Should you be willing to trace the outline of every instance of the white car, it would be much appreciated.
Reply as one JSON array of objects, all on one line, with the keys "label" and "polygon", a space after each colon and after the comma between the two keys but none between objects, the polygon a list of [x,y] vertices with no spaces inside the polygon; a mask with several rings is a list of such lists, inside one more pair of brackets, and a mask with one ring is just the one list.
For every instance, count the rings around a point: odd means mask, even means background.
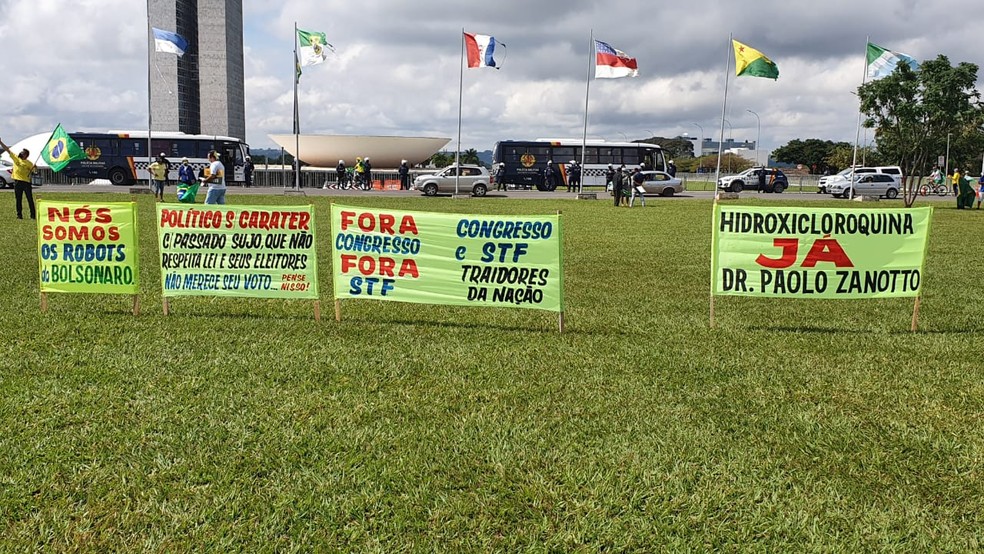
[{"label": "white car", "polygon": [[12,188],[14,187],[12,175],[13,164],[4,160],[0,160],[0,188]]},{"label": "white car", "polygon": [[434,174],[425,174],[417,176],[413,181],[412,188],[421,191],[428,196],[434,196],[440,193],[455,193],[457,180],[457,192],[469,192],[475,196],[480,197],[485,195],[489,189],[490,177],[486,168],[473,165],[462,165],[460,178],[457,174],[458,167],[450,166]]},{"label": "white car", "polygon": [[[875,167],[854,167],[853,172],[856,176],[864,174],[886,174],[891,176],[895,182],[897,188],[901,189],[902,181],[902,169],[898,166],[877,166]],[[839,183],[846,186],[852,172],[852,168],[848,168],[834,175],[821,177],[818,183],[818,193],[830,193],[832,185]]]},{"label": "white car", "polygon": [[[642,171],[644,180],[643,185],[646,196],[660,196],[669,197],[685,191],[685,185],[681,179],[670,176],[668,173],[660,171]],[[610,194],[613,194],[611,184],[606,188]],[[632,179],[631,175],[626,178]]]},{"label": "white car", "polygon": [[853,193],[847,181],[838,181],[828,186],[830,194],[836,197],[847,198],[861,196],[884,196],[890,199],[896,198],[899,194],[899,187],[892,174],[876,173],[856,174]]}]

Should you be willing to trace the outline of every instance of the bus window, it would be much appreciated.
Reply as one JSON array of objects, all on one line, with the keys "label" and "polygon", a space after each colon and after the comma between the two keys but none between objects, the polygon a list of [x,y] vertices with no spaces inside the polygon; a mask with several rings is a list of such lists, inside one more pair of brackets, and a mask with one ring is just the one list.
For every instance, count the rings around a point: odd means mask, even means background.
[{"label": "bus window", "polygon": [[554,160],[569,160],[575,157],[575,147],[554,147],[552,155]]},{"label": "bus window", "polygon": [[617,166],[621,163],[621,153],[618,149],[610,148],[598,148],[599,154],[597,163],[607,164],[611,163]]},{"label": "bus window", "polygon": [[622,162],[627,166],[638,166],[640,162],[639,153],[638,149],[631,149],[627,148],[622,150]]},{"label": "bus window", "polygon": [[585,164],[599,164],[599,148],[595,147],[587,147],[586,151],[585,160]]}]

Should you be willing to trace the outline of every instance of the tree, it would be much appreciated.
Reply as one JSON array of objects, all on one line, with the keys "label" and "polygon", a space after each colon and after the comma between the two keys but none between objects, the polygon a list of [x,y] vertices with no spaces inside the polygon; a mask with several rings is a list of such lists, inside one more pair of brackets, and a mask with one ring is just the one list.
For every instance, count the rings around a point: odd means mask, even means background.
[{"label": "tree", "polygon": [[837,147],[853,147],[845,142],[835,143],[829,140],[813,139],[802,140],[796,138],[773,152],[774,158],[780,162],[803,165],[815,173],[821,173],[829,169],[827,160],[834,152]]},{"label": "tree", "polygon": [[427,160],[424,165],[432,166],[438,168],[443,168],[451,165],[454,161],[454,154],[452,153],[442,151],[434,154],[432,157]]},{"label": "tree", "polygon": [[652,138],[635,141],[644,143],[657,144],[663,148],[668,160],[678,158],[694,158],[694,145],[690,139],[680,138],[650,137]]},{"label": "tree", "polygon": [[940,55],[934,60],[926,61],[916,70],[901,62],[891,74],[881,79],[864,84],[858,88],[862,114],[866,116],[865,127],[874,128],[879,153],[902,167],[905,178],[903,188],[906,207],[912,205],[924,176],[928,174],[938,155],[945,153],[948,135],[950,139],[952,168],[968,162],[981,151],[982,109],[980,93],[975,88],[978,68],[976,64],[963,62],[954,67],[946,56]]},{"label": "tree", "polygon": [[480,165],[480,160],[476,149],[472,148],[473,149],[468,149],[464,152],[460,154],[460,159],[462,164]]}]

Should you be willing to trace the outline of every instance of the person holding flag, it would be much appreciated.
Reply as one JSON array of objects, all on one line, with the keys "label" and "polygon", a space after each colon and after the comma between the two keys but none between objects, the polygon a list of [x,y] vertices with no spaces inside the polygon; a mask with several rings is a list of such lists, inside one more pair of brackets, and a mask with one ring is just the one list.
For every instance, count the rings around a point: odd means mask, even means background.
[{"label": "person holding flag", "polygon": [[18,219],[23,219],[22,214],[22,197],[26,195],[28,205],[31,219],[36,219],[36,211],[32,193],[31,175],[35,170],[35,164],[28,160],[30,153],[28,149],[22,149],[20,153],[15,156],[9,147],[0,138],[0,148],[9,154],[14,165],[12,172],[12,176],[15,184],[15,193],[16,215]]}]

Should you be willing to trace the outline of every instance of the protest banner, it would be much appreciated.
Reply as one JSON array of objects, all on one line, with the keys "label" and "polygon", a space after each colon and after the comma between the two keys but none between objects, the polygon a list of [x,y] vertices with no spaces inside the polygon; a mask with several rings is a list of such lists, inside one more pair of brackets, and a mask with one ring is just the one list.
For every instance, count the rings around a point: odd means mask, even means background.
[{"label": "protest banner", "polygon": [[165,315],[170,310],[166,298],[180,296],[208,296],[301,299],[315,299],[315,317],[319,318],[315,220],[313,206],[196,206],[176,204],[157,204],[157,213],[162,293],[165,298]]},{"label": "protest banner", "polygon": [[133,202],[91,204],[74,202],[39,200],[38,205],[38,249],[42,311],[47,310],[47,293],[85,293],[134,295],[133,312],[139,314],[139,278],[136,218],[138,209]]},{"label": "protest banner", "polygon": [[[513,307],[563,312],[562,234],[559,214],[548,216],[507,216],[417,212],[332,205],[332,250],[334,295],[335,299],[370,299],[450,305]],[[336,301],[336,318],[340,318],[339,305]]]},{"label": "protest banner", "polygon": [[735,295],[780,298],[859,299],[866,298],[916,297],[920,295],[932,208],[862,209],[738,206],[716,204],[714,211],[711,280],[712,302],[714,295]]}]

